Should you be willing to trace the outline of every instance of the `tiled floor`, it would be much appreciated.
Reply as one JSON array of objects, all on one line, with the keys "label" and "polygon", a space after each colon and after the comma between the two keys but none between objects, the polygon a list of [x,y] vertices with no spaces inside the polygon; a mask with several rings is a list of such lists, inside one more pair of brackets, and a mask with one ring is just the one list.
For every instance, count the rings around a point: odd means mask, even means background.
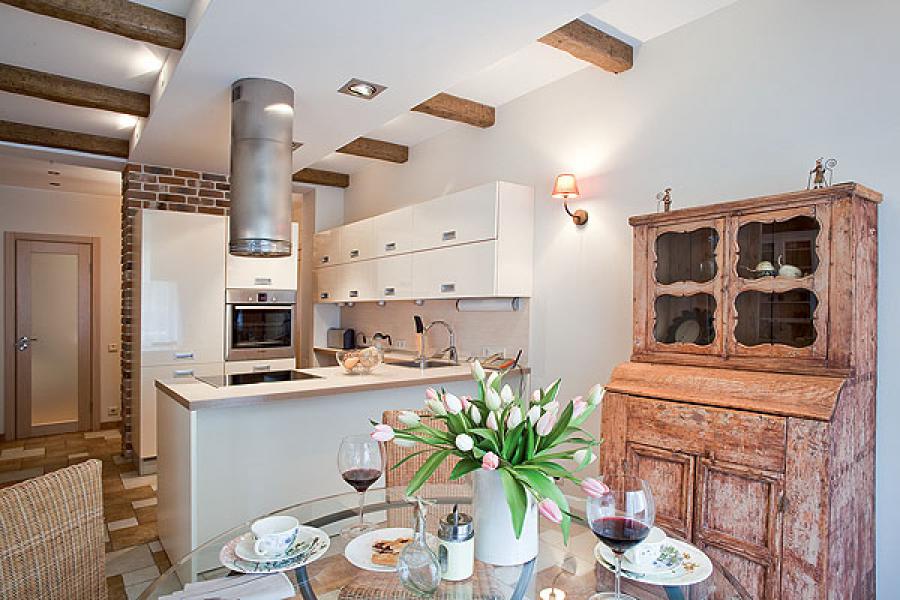
[{"label": "tiled floor", "polygon": [[100,459],[103,464],[103,483],[105,518],[106,569],[109,600],[134,599],[163,571],[169,567],[169,561],[158,540],[156,525],[156,475],[139,477],[132,463],[121,456],[121,436],[115,429],[93,432],[65,434],[0,443],[0,488],[91,458]]}]

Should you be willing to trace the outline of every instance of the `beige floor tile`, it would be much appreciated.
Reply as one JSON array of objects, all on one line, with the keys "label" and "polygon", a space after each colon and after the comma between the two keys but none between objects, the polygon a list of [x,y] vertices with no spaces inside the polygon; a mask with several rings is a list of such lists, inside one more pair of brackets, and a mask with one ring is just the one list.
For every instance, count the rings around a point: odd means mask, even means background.
[{"label": "beige floor tile", "polygon": [[151,506],[156,506],[158,503],[158,498],[154,497],[134,501],[130,504],[132,504],[133,509],[144,508]]},{"label": "beige floor tile", "polygon": [[126,594],[127,600],[137,600],[140,596],[149,586],[152,581],[147,581],[145,582],[137,583],[133,585],[125,587]]},{"label": "beige floor tile", "polygon": [[155,564],[138,570],[125,573],[122,575],[124,584],[126,588],[137,583],[154,581],[160,574],[160,572]]},{"label": "beige floor tile", "polygon": [[106,556],[106,573],[107,577],[118,575],[144,568],[149,566],[155,564],[153,557],[147,545],[143,544],[134,547],[130,547],[120,550],[108,553]]},{"label": "beige floor tile", "polygon": [[108,529],[111,534],[116,531],[124,529],[138,526],[138,520],[134,517],[130,518],[108,522],[107,525]]}]

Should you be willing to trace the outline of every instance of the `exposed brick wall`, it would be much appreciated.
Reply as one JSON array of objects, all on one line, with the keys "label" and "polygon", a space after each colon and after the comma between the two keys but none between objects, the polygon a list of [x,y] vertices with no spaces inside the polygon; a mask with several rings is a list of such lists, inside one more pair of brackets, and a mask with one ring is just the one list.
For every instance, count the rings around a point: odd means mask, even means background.
[{"label": "exposed brick wall", "polygon": [[128,163],[123,171],[121,223],[122,238],[121,257],[121,286],[122,302],[121,325],[121,365],[122,427],[123,451],[127,457],[132,455],[133,378],[139,374],[133,372],[134,356],[141,349],[134,345],[139,339],[132,318],[132,302],[135,294],[133,273],[134,241],[134,221],[138,211],[146,209],[227,215],[230,207],[230,187],[228,177],[220,174],[206,173],[169,167]]}]

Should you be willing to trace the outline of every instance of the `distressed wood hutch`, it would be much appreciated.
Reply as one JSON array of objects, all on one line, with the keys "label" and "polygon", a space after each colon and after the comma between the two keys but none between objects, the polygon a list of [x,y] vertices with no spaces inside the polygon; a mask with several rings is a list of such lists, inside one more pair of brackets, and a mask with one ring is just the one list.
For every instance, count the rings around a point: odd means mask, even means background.
[{"label": "distressed wood hutch", "polygon": [[876,351],[877,209],[881,194],[849,182],[829,187],[634,217],[634,332],[632,360],[615,368],[608,385],[602,418],[602,467],[605,472],[625,471],[648,480],[657,499],[657,522],[701,547],[732,572],[753,598],[790,600],[874,598],[874,471]]}]

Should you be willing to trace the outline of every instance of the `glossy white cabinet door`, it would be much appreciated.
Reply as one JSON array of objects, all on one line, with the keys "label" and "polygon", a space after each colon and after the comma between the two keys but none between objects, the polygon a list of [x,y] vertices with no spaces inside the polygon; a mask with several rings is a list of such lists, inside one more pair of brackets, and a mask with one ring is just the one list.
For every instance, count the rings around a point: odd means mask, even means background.
[{"label": "glossy white cabinet door", "polygon": [[263,372],[275,371],[292,370],[296,368],[296,360],[293,358],[285,358],[281,359],[262,360],[248,361],[230,361],[224,363],[225,374],[233,374]]},{"label": "glossy white cabinet door", "polygon": [[315,268],[332,265],[339,264],[346,261],[340,260],[340,240],[342,228],[335,228],[316,233],[313,238],[313,248],[314,264]]},{"label": "glossy white cabinet door", "polygon": [[414,255],[406,254],[397,256],[384,257],[373,261],[376,273],[375,295],[381,300],[409,299],[413,298],[412,266]]},{"label": "glossy white cabinet door", "polygon": [[396,255],[412,251],[414,244],[413,217],[413,207],[408,207],[373,217],[375,244],[375,256],[379,257]]},{"label": "glossy white cabinet door", "polygon": [[493,239],[497,237],[497,224],[498,182],[491,183],[454,193],[414,206],[414,215],[415,249],[419,250],[452,246],[478,241]]},{"label": "glossy white cabinet door", "polygon": [[140,368],[140,400],[137,417],[139,425],[135,430],[135,445],[139,458],[144,459],[156,457],[157,452],[157,436],[166,436],[166,431],[157,431],[157,421],[155,381],[160,380],[167,382],[190,381],[196,376],[211,375],[221,375],[224,371],[223,362],[203,364],[196,364],[181,366],[166,366],[144,367]]},{"label": "glossy white cabinet door", "polygon": [[372,219],[367,219],[342,226],[340,236],[340,262],[357,262],[374,258],[375,252],[374,223]]},{"label": "glossy white cabinet door", "polygon": [[280,290],[297,290],[297,281],[299,238],[299,223],[292,223],[291,232],[292,249],[290,256],[275,258],[261,258],[243,257],[227,254],[226,277],[226,284],[228,288],[266,288]]},{"label": "glossy white cabinet door", "polygon": [[226,218],[221,216],[150,210],[139,212],[138,227],[140,257],[138,278],[141,296],[141,366],[222,362],[224,349],[226,233]]},{"label": "glossy white cabinet door", "polygon": [[373,260],[364,262],[341,265],[338,282],[338,301],[347,302],[367,301],[376,299],[375,286],[375,273]]},{"label": "glossy white cabinet door", "polygon": [[413,254],[413,273],[414,297],[422,299],[476,297],[489,297],[495,295],[496,283],[496,241],[486,241],[476,243],[421,252]]},{"label": "glossy white cabinet door", "polygon": [[338,301],[339,279],[343,269],[343,265],[326,267],[315,270],[314,274],[316,283],[316,294],[315,298],[317,303],[330,303]]}]

